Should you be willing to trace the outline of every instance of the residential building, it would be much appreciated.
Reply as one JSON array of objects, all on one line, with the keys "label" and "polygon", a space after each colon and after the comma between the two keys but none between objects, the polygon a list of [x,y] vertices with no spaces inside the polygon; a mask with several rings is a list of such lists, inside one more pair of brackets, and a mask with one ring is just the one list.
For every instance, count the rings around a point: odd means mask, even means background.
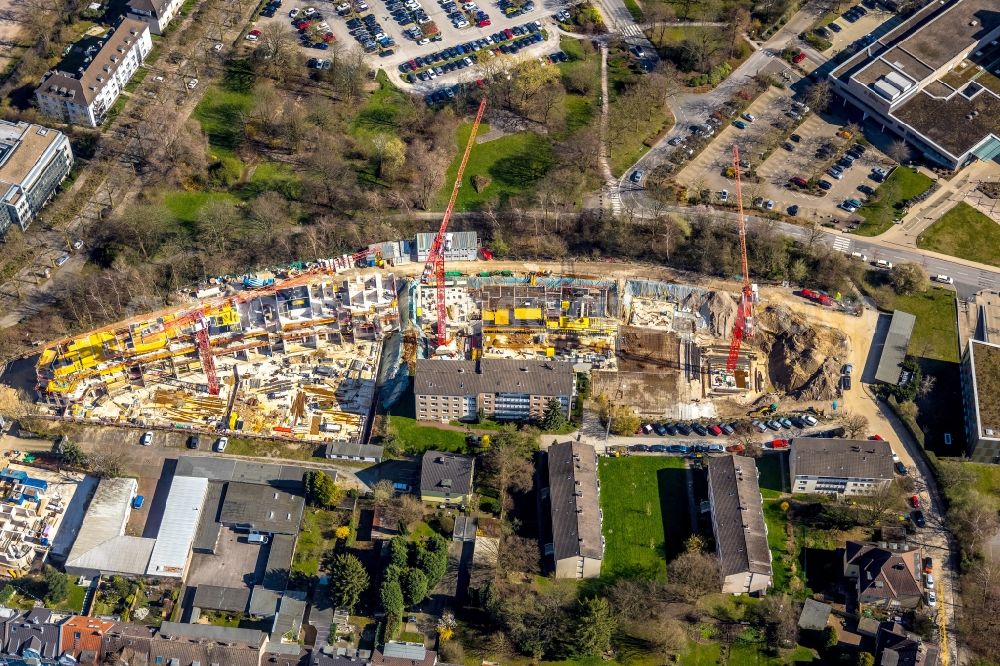
[{"label": "residential building", "polygon": [[417,643],[393,641],[387,641],[381,649],[377,649],[372,653],[371,666],[434,666],[438,663],[436,651],[427,650],[422,643]]},{"label": "residential building", "polygon": [[897,550],[891,550],[871,543],[847,541],[844,552],[843,575],[855,584],[858,602],[862,605],[870,605],[888,608],[915,608],[922,600],[922,590],[920,581],[920,550],[910,545]]},{"label": "residential building", "polygon": [[600,486],[597,474],[597,455],[593,446],[577,441],[552,444],[546,451],[549,509],[551,520],[551,542],[544,546],[545,555],[553,558],[556,578],[590,578],[600,576],[604,552],[604,539],[602,531],[602,515],[599,498]]},{"label": "residential building", "polygon": [[570,417],[576,386],[576,375],[571,363],[563,361],[505,359],[483,359],[476,361],[433,359],[417,359],[414,385],[417,419],[445,422],[453,420],[474,419],[479,415],[492,419],[514,421],[542,418],[551,399],[558,400],[565,416]]},{"label": "residential building", "polygon": [[903,372],[902,365],[906,358],[910,340],[916,320],[915,316],[909,313],[897,310],[893,313],[888,331],[880,352],[879,361],[874,377],[877,382],[885,383],[894,385],[899,384]]},{"label": "residential building", "polygon": [[71,169],[74,161],[70,143],[66,135],[57,130],[33,124],[0,120],[0,202],[0,236],[5,235],[12,223],[26,230],[32,219],[52,197]]},{"label": "residential building", "polygon": [[997,77],[1000,29],[1000,17],[995,0],[942,0],[930,3],[877,38],[871,35],[865,40],[870,42],[829,72],[829,81],[841,104],[857,109],[865,119],[883,131],[902,138],[929,160],[950,169],[958,169],[977,159],[990,160],[1000,155],[1000,81]]},{"label": "residential building", "polygon": [[105,633],[102,643],[102,663],[111,666],[217,664],[221,666],[257,666],[261,664],[268,633],[256,630],[200,624],[188,624],[172,622],[165,622],[157,629],[124,623],[116,623],[112,629]]},{"label": "residential building", "polygon": [[0,610],[0,639],[2,639],[2,653],[22,658],[27,661],[54,663],[60,653],[60,630],[53,611],[42,607],[37,607],[27,612],[4,608]]},{"label": "residential building", "polygon": [[843,495],[860,495],[873,494],[894,480],[892,452],[888,442],[872,440],[855,440],[805,437],[792,440],[789,462],[792,483],[791,488],[793,493],[823,493]]},{"label": "residential building", "polygon": [[322,457],[329,459],[353,460],[376,463],[381,463],[383,455],[383,447],[378,445],[343,442],[332,442],[321,447]]},{"label": "residential building", "polygon": [[129,16],[147,24],[152,34],[161,35],[182,6],[184,0],[129,0],[127,4]]},{"label": "residential building", "polygon": [[[457,231],[446,233],[443,244],[444,261],[472,261],[477,259],[479,249],[478,234],[474,231]],[[426,262],[428,258],[436,233],[417,233],[416,238],[416,261],[421,262]]]},{"label": "residential building", "polygon": [[421,465],[420,496],[422,501],[438,504],[464,504],[472,490],[472,484],[474,461],[472,457],[436,451],[428,451],[423,454]]},{"label": "residential building", "polygon": [[[152,44],[148,24],[131,18],[125,18],[102,38],[83,41],[74,47],[78,52],[70,54],[78,67],[72,71],[55,70],[46,74],[36,92],[36,100],[42,113],[61,122],[96,127],[103,123],[122,90],[149,54]],[[69,56],[60,64],[67,66]]]},{"label": "residential building", "polygon": [[94,617],[74,615],[60,625],[61,637],[60,653],[71,656],[79,663],[94,663],[101,652],[102,643],[104,634],[114,627],[114,622]]},{"label": "residential building", "polygon": [[961,365],[963,408],[965,416],[966,454],[974,462],[1000,463],[1000,403],[995,397],[1000,394],[1000,294],[993,292],[981,292],[976,296],[977,310],[977,322],[974,334],[969,340],[962,356]]},{"label": "residential building", "polygon": [[767,529],[764,518],[756,465],[753,458],[735,455],[707,458],[708,484],[712,523],[724,593],[757,595],[764,594],[772,584],[771,554],[767,540]]},{"label": "residential building", "polygon": [[937,645],[924,642],[918,635],[908,632],[898,623],[883,622],[876,636],[876,647],[877,663],[883,666],[935,666],[939,663],[940,651]]}]

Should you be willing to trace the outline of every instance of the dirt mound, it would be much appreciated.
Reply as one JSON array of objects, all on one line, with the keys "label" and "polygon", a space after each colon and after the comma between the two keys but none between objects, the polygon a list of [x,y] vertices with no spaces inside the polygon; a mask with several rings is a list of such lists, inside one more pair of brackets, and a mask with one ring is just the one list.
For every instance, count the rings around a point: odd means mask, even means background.
[{"label": "dirt mound", "polygon": [[810,400],[829,400],[836,397],[842,359],[846,357],[849,350],[846,335],[830,327],[810,324],[804,317],[780,306],[768,306],[764,311],[758,313],[753,344],[766,354],[768,378],[774,388],[797,399]]},{"label": "dirt mound", "polygon": [[706,294],[690,293],[680,303],[680,309],[696,312],[704,319],[712,335],[716,337],[729,338],[735,324],[737,313],[737,302],[732,294],[724,292],[712,291]]}]

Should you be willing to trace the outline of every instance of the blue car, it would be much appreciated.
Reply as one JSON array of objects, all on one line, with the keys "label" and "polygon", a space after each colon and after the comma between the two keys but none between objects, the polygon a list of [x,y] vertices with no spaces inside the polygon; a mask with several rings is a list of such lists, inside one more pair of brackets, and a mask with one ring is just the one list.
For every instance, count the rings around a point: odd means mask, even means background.
[{"label": "blue car", "polygon": [[144,495],[139,495],[134,498],[132,505],[132,509],[141,509],[144,504]]},{"label": "blue car", "polygon": [[672,453],[680,453],[685,454],[689,452],[689,447],[685,445],[675,444],[667,447],[668,451]]},{"label": "blue car", "polygon": [[661,436],[661,437],[665,435],[667,431],[664,425],[658,423],[653,425],[653,428],[657,435]]},{"label": "blue car", "polygon": [[664,453],[668,452],[668,447],[664,445],[653,445],[649,447],[650,452],[659,453]]}]

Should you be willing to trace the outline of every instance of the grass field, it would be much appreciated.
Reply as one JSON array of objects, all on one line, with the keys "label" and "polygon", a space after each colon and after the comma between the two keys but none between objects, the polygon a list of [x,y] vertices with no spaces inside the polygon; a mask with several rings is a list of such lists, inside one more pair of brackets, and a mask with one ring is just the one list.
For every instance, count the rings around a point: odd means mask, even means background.
[{"label": "grass field", "polygon": [[660,576],[666,572],[666,560],[673,557],[683,550],[683,542],[691,532],[687,503],[686,477],[683,458],[648,456],[633,456],[622,458],[601,458],[599,465],[599,475],[601,483],[601,504],[604,516],[603,528],[606,541],[605,556],[602,573],[611,576],[651,575]]},{"label": "grass field", "polygon": [[927,176],[907,167],[897,167],[886,181],[876,191],[876,196],[859,209],[858,214],[865,219],[855,233],[864,236],[876,236],[886,231],[893,223],[893,219],[902,215],[901,202],[910,199],[927,190],[933,181]]},{"label": "grass field", "polygon": [[960,202],[917,237],[917,247],[1000,267],[1000,225],[984,214],[966,203]]},{"label": "grass field", "polygon": [[429,450],[436,450],[450,452],[465,452],[467,448],[464,432],[455,430],[445,429],[420,424],[412,417],[392,415],[389,419],[389,429],[398,439],[406,451],[410,453],[419,454]]},{"label": "grass field", "polygon": [[202,207],[211,201],[229,201],[237,204],[239,200],[236,196],[222,192],[198,192],[176,191],[167,194],[164,199],[164,204],[175,218],[179,221],[187,223],[196,223],[198,213]]},{"label": "grass field", "polygon": [[766,499],[779,497],[786,489],[787,484],[784,480],[788,478],[788,455],[783,453],[770,453],[760,457],[756,461],[759,474],[759,484],[762,496]]},{"label": "grass field", "polygon": [[[553,161],[550,140],[530,132],[521,132],[504,136],[473,147],[456,204],[456,210],[476,210],[492,198],[504,202],[510,197],[531,189],[551,168]],[[471,129],[471,123],[464,123],[459,127],[456,138],[458,150],[446,174],[442,188],[437,197],[435,207],[443,210],[447,204]],[[492,182],[480,192],[476,192],[472,185],[472,178],[477,175],[484,176]],[[480,126],[479,134],[484,135],[491,129],[485,123]]]},{"label": "grass field", "polygon": [[1000,466],[987,464],[973,463],[961,463],[974,473],[976,477],[974,488],[985,496],[992,498],[995,506],[1000,506]]},{"label": "grass field", "polygon": [[302,525],[297,539],[291,572],[307,576],[317,576],[323,556],[331,551],[335,540],[334,530],[340,526],[338,512],[321,509],[307,508],[303,515]]},{"label": "grass field", "polygon": [[[800,646],[792,650],[787,650],[776,656],[769,655],[754,645],[745,645],[737,644],[731,648],[728,658],[724,663],[730,666],[782,666],[807,663],[819,663],[820,659],[813,650]],[[716,643],[692,643],[681,656],[678,663],[682,666],[714,666],[720,663],[720,645]]]},{"label": "grass field", "polygon": [[239,116],[251,108],[253,96],[250,90],[236,90],[215,86],[210,86],[194,110],[193,116],[200,124],[208,138],[213,158],[217,159],[228,156],[233,156],[233,152],[236,147],[238,122]]},{"label": "grass field", "polygon": [[578,73],[583,71],[590,83],[589,94],[568,92],[565,98],[564,107],[566,133],[569,134],[591,123],[599,112],[600,78],[600,62],[594,49],[579,40],[564,36],[560,36],[560,47],[572,60],[557,65],[561,72],[564,82],[585,76]]},{"label": "grass field", "polygon": [[773,584],[776,591],[788,590],[791,574],[784,559],[789,556],[785,527],[787,520],[785,513],[781,508],[782,500],[776,499],[764,500],[763,508],[765,520],[768,530],[768,543],[772,553]]},{"label": "grass field", "polygon": [[376,78],[379,87],[371,95],[365,104],[359,111],[350,128],[350,133],[355,136],[372,136],[376,134],[387,132],[392,133],[402,123],[406,122],[407,110],[411,108],[406,95],[392,84],[385,72],[380,71]]},{"label": "grass field", "polygon": [[876,271],[867,271],[865,278],[866,284],[872,289],[878,308],[888,311],[898,309],[916,315],[916,321],[908,352],[916,357],[956,363],[959,361],[956,319],[955,292],[939,287],[930,287],[924,292],[901,296],[897,295],[891,288],[880,283],[883,273]]}]

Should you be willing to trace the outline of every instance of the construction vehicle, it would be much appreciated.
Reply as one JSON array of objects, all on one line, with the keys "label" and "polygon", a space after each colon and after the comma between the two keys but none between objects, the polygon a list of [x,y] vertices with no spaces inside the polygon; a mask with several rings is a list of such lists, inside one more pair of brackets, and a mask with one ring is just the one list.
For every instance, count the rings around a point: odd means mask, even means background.
[{"label": "construction vehicle", "polygon": [[727,372],[732,373],[736,367],[742,340],[753,335],[752,303],[754,296],[754,291],[749,279],[746,238],[746,227],[743,206],[740,171],[740,160],[738,144],[733,144],[733,166],[735,174],[736,192],[736,199],[738,211],[738,222],[741,256],[741,265],[743,280],[742,290],[727,361]]},{"label": "construction vehicle", "polygon": [[446,333],[447,313],[445,301],[445,282],[444,259],[445,242],[448,226],[456,203],[462,180],[486,106],[485,97],[480,103],[454,183],[452,192],[438,231],[432,243],[420,282],[426,283],[433,271],[436,285],[437,339],[437,354],[444,354],[448,352],[447,346],[448,342]]}]

